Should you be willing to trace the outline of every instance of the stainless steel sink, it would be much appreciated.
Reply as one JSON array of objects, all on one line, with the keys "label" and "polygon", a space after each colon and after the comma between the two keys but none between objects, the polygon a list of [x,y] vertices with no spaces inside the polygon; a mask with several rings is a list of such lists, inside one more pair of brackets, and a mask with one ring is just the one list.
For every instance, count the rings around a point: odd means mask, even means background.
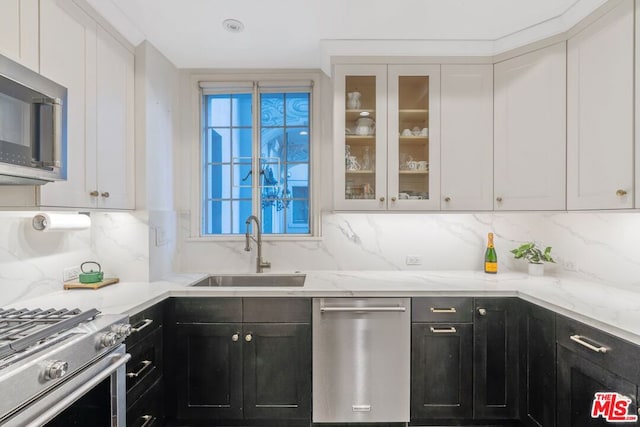
[{"label": "stainless steel sink", "polygon": [[306,274],[256,274],[254,275],[212,275],[192,285],[195,287],[263,287],[267,286],[272,287],[299,287],[303,286],[306,278]]}]

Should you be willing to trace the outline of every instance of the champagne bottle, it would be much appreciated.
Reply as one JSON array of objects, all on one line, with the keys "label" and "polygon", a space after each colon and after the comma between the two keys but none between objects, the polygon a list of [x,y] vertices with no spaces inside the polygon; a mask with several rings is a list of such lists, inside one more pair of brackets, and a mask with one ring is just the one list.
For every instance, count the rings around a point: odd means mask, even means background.
[{"label": "champagne bottle", "polygon": [[486,250],[485,255],[484,269],[485,273],[496,274],[498,268],[496,251],[495,251],[493,239],[494,235],[493,233],[488,233],[488,242]]}]

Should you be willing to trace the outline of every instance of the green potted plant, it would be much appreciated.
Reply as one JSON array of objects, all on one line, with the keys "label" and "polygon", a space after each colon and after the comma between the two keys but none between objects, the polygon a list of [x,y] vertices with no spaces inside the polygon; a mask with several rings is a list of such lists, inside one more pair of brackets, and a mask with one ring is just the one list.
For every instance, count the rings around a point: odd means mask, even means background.
[{"label": "green potted plant", "polygon": [[537,248],[534,242],[530,242],[521,245],[517,248],[511,250],[510,252],[514,254],[514,259],[525,259],[528,264],[528,271],[530,275],[541,276],[544,274],[544,262],[556,263],[555,262],[551,255],[551,246],[547,247],[543,250]]}]

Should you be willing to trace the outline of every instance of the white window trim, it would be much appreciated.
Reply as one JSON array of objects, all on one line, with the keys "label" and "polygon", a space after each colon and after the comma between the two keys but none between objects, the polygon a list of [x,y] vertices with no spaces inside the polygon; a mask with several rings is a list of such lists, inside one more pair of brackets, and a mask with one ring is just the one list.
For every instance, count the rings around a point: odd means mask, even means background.
[{"label": "white window trim", "polygon": [[321,72],[281,71],[274,72],[236,73],[192,73],[189,80],[190,92],[191,120],[189,124],[191,152],[189,163],[191,171],[190,176],[190,228],[188,241],[216,242],[245,240],[243,235],[202,235],[202,172],[201,168],[202,154],[201,146],[202,140],[202,122],[203,100],[201,85],[223,83],[233,87],[235,82],[242,84],[248,82],[257,81],[268,86],[272,83],[277,85],[285,83],[288,87],[295,86],[296,81],[305,81],[312,83],[311,94],[312,106],[312,113],[310,123],[310,174],[309,178],[311,193],[309,198],[310,222],[310,234],[301,235],[291,234],[263,234],[263,241],[316,241],[321,240],[321,190],[319,186],[321,167],[320,163],[321,151],[320,147],[321,139],[321,96],[322,92],[321,83]]}]

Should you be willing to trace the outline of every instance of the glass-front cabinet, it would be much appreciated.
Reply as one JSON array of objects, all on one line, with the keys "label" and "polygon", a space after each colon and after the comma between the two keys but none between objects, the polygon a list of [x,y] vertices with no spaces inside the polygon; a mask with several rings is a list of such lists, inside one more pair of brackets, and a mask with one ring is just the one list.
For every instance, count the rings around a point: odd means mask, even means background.
[{"label": "glass-front cabinet", "polygon": [[335,176],[335,209],[340,210],[420,210],[439,209],[440,176],[439,167],[439,90],[440,67],[436,65],[336,65],[334,74]]}]

